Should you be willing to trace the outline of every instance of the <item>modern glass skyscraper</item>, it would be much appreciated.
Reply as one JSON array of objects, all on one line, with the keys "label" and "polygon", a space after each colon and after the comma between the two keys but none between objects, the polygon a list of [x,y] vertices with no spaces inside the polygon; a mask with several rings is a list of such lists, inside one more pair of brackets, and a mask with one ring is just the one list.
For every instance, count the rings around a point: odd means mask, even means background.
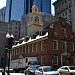
[{"label": "modern glass skyscraper", "polygon": [[10,20],[21,20],[21,17],[24,13],[24,0],[7,0],[6,4],[6,8],[5,21],[8,22]]},{"label": "modern glass skyscraper", "polygon": [[37,6],[39,11],[43,12],[44,13],[51,13],[51,0],[7,0],[6,5],[6,10],[5,21],[7,22],[11,20],[16,20],[20,21],[22,16],[25,14],[26,14],[30,13],[32,9],[32,5],[35,3]]},{"label": "modern glass skyscraper", "polygon": [[44,13],[51,13],[51,0],[35,0],[35,2],[38,8],[38,10]]}]

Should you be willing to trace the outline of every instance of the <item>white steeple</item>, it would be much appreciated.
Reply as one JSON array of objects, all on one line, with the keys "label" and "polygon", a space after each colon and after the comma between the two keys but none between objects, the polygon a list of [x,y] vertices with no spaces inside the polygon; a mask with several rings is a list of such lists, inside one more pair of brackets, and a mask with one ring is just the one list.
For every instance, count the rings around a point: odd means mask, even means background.
[{"label": "white steeple", "polygon": [[38,12],[38,7],[34,4],[32,7],[32,13],[34,13]]}]

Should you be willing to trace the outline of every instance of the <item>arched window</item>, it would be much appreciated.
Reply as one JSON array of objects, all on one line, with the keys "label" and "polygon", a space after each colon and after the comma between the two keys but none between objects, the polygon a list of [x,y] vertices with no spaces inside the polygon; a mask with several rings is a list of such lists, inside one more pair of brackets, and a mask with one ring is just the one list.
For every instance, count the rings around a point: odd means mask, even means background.
[{"label": "arched window", "polygon": [[35,12],[37,12],[37,8],[35,8]]},{"label": "arched window", "polygon": [[34,20],[33,19],[33,18],[32,16],[30,21]]},{"label": "arched window", "polygon": [[39,17],[37,15],[35,18],[35,22],[39,22]]}]

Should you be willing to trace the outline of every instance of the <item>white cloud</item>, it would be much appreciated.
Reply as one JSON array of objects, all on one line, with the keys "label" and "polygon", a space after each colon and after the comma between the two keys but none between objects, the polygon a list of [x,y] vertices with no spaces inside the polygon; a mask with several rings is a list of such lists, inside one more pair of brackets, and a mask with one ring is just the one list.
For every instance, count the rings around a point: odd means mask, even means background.
[{"label": "white cloud", "polygon": [[0,9],[4,7],[5,5],[6,7],[6,0],[0,0]]}]

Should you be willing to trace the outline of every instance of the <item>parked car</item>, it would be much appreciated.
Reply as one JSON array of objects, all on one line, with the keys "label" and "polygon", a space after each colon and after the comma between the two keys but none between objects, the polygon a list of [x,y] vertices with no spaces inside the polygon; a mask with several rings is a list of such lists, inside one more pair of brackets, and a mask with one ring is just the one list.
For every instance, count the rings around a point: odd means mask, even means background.
[{"label": "parked car", "polygon": [[75,66],[63,66],[59,68],[58,71],[59,71],[61,75],[63,74],[64,75],[75,75]]},{"label": "parked car", "polygon": [[35,66],[30,66],[26,69],[24,71],[25,75],[35,75],[35,73],[36,69],[41,65],[33,65]]},{"label": "parked car", "polygon": [[50,66],[40,66],[42,67],[38,67],[38,68],[35,72],[36,75],[59,75],[61,74],[52,67]]}]

